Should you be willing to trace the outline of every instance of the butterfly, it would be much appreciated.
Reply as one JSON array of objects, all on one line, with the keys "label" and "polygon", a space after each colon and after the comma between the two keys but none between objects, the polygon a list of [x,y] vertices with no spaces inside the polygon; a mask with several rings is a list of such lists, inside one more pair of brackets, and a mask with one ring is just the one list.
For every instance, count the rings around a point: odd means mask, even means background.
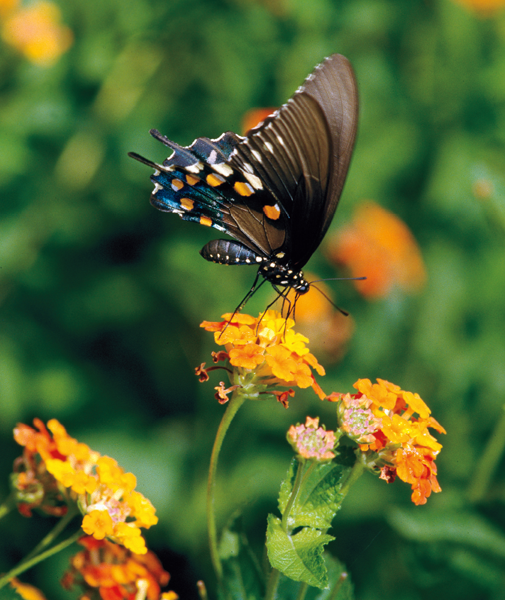
[{"label": "butterfly", "polygon": [[310,283],[305,280],[302,269],[320,244],[332,220],[344,185],[355,141],[358,116],[358,98],[356,81],[350,62],[340,54],[334,54],[318,65],[287,103],[242,137],[232,132],[223,133],[218,139],[198,138],[189,146],[182,147],[153,129],[150,134],[174,152],[160,165],[132,152],[129,156],[153,168],[151,204],[160,210],[177,214],[184,220],[193,221],[225,233],[233,239],[217,239],[206,244],[199,253],[208,261],[230,265],[254,264],[259,267],[254,284],[237,310],[241,308],[258,287],[268,280],[283,298],[291,288],[299,295],[308,292]]}]

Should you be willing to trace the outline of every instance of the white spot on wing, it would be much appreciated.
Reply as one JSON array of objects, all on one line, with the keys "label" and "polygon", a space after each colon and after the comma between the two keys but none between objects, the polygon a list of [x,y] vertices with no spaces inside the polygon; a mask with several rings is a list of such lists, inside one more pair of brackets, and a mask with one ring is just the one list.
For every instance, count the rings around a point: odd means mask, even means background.
[{"label": "white spot on wing", "polygon": [[261,179],[255,175],[245,172],[243,172],[244,176],[255,190],[259,190],[263,189],[263,185]]},{"label": "white spot on wing", "polygon": [[258,162],[262,163],[262,156],[258,151],[254,150],[250,151]]},{"label": "white spot on wing", "polygon": [[191,173],[199,173],[203,168],[203,164],[199,161],[194,164],[189,166],[184,167],[186,171],[187,171]]},{"label": "white spot on wing", "polygon": [[233,169],[228,164],[224,163],[219,163],[217,164],[213,164],[210,166],[214,169],[213,170],[219,173],[224,177],[228,177],[233,174]]},{"label": "white spot on wing", "polygon": [[265,141],[265,147],[271,152],[273,152],[274,149],[272,144],[271,143],[267,141],[266,143]]}]

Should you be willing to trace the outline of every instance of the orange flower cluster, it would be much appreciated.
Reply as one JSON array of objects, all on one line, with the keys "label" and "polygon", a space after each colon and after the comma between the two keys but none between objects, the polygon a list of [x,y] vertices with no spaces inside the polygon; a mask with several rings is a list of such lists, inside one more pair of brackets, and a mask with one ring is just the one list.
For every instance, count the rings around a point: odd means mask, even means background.
[{"label": "orange flower cluster", "polygon": [[400,387],[384,380],[378,379],[376,384],[372,384],[369,379],[360,379],[354,385],[359,394],[331,394],[327,399],[339,402],[338,411],[339,419],[343,430],[360,444],[360,450],[371,455],[367,463],[375,467],[382,466],[381,478],[391,481],[395,475],[412,486],[412,500],[416,505],[425,504],[431,492],[441,492],[436,476],[437,471],[435,460],[443,446],[429,433],[429,427],[441,433],[445,433],[444,428],[430,415],[431,411],[417,393],[403,391]]},{"label": "orange flower cluster", "polygon": [[39,419],[34,419],[35,429],[21,423],[14,431],[15,440],[24,447],[23,455],[14,464],[13,484],[17,494],[18,506],[21,513],[30,517],[33,507],[57,516],[65,515],[70,505],[76,505],[84,515],[82,526],[83,530],[97,539],[108,537],[134,552],[141,554],[148,552],[140,528],[148,528],[157,523],[154,506],[144,496],[135,490],[137,480],[133,474],[124,472],[113,458],[101,455],[68,435],[64,427],[54,419],[48,422],[47,429]]},{"label": "orange flower cluster", "polygon": [[57,6],[51,2],[44,0],[40,0],[26,7],[21,7],[18,0],[0,0],[0,17],[4,17],[1,26],[1,35],[4,41],[15,48],[32,62],[44,66],[52,64],[72,45],[73,37],[70,29],[60,24],[61,13]]},{"label": "orange flower cluster", "polygon": [[[257,318],[244,314],[224,314],[222,322],[204,322],[200,325],[207,331],[214,332],[216,345],[225,346],[226,352],[220,352],[215,356],[215,360],[227,360],[232,368],[230,372],[232,387],[225,391],[223,383],[217,388],[220,402],[227,402],[226,394],[236,389],[240,389],[242,393],[252,399],[259,399],[258,394],[274,394],[287,407],[287,395],[294,395],[293,389],[282,393],[273,391],[274,386],[297,386],[301,388],[312,387],[321,400],[326,397],[315,379],[311,369],[315,369],[322,376],[326,372],[306,346],[308,339],[293,330],[294,323],[293,319],[284,319],[278,311],[268,310]],[[196,370],[200,376],[206,371],[203,365]]]},{"label": "orange flower cluster", "polygon": [[65,574],[62,580],[62,584],[65,589],[70,589],[77,585],[83,589],[81,600],[146,600],[177,600],[178,596],[173,592],[161,593],[161,588],[167,585],[170,578],[169,573],[164,570],[160,562],[154,553],[150,551],[142,555],[134,553],[124,548],[106,540],[97,540],[92,537],[83,537],[78,541],[85,549],[74,556],[71,560],[71,567]]},{"label": "orange flower cluster", "polygon": [[304,425],[291,426],[287,434],[288,441],[298,455],[304,459],[320,462],[332,460],[336,455],[333,451],[336,440],[335,432],[331,431],[326,431],[323,427],[319,427],[319,418],[314,419],[307,416],[306,421]]},{"label": "orange flower cluster", "polygon": [[330,245],[329,256],[331,260],[348,268],[352,277],[366,276],[366,280],[353,282],[363,296],[372,299],[384,298],[395,286],[408,294],[422,289],[426,279],[425,267],[419,248],[412,234],[405,224],[395,215],[372,202],[360,205],[355,213],[353,221],[341,230]]}]

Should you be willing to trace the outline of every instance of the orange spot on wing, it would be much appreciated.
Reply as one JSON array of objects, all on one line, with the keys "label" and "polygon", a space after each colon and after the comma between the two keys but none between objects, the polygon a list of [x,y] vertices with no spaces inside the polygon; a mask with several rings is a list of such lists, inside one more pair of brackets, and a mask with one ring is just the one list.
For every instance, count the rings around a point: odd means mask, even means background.
[{"label": "orange spot on wing", "polygon": [[254,192],[248,184],[241,182],[235,182],[234,187],[235,191],[242,196],[249,196],[253,194]]},{"label": "orange spot on wing", "polygon": [[200,181],[200,179],[189,174],[186,175],[186,180],[189,185],[194,185]]},{"label": "orange spot on wing", "polygon": [[207,183],[212,186],[216,187],[220,185],[224,182],[224,180],[213,174],[209,174],[206,179]]},{"label": "orange spot on wing", "polygon": [[212,219],[202,216],[200,219],[200,223],[201,225],[210,226],[208,227],[212,226]]},{"label": "orange spot on wing", "polygon": [[182,198],[180,202],[181,202],[181,206],[185,209],[189,211],[193,210],[194,206],[194,201],[188,198]]},{"label": "orange spot on wing", "polygon": [[171,183],[173,188],[174,188],[177,190],[179,190],[183,188],[184,187],[184,183],[179,179],[173,179]]},{"label": "orange spot on wing", "polygon": [[279,218],[281,212],[279,207],[276,203],[276,205],[266,205],[262,208],[264,213],[269,219],[276,220]]}]

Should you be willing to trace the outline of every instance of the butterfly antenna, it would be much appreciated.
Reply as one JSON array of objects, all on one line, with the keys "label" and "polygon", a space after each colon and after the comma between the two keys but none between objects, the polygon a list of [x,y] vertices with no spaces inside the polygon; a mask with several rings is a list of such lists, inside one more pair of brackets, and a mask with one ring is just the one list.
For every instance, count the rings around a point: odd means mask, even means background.
[{"label": "butterfly antenna", "polygon": [[266,280],[264,279],[257,285],[260,274],[259,270],[256,275],[255,279],[250,289],[245,296],[233,313],[226,325],[221,332],[219,336],[220,337],[231,323],[235,315],[241,311],[252,296],[259,290]]},{"label": "butterfly antenna", "polygon": [[[334,303],[330,297],[324,292],[321,289],[314,285],[315,282],[310,282],[309,286],[313,286],[315,290],[316,290],[327,299],[330,304],[343,315],[347,317],[349,313]],[[362,279],[366,279],[364,278],[359,278]],[[324,280],[319,280],[322,281]]]}]

